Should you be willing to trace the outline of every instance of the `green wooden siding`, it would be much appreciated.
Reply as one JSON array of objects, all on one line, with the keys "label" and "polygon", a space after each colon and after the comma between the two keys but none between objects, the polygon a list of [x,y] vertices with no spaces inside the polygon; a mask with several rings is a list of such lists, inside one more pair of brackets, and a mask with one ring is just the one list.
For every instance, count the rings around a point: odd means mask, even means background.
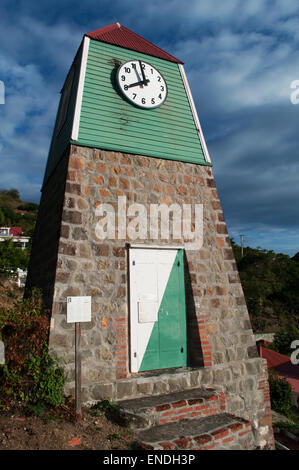
[{"label": "green wooden siding", "polygon": [[67,112],[65,121],[59,132],[57,132],[57,124],[61,103],[61,98],[59,105],[55,125],[51,144],[46,168],[43,185],[45,185],[51,174],[67,149],[70,142],[72,130],[75,108],[80,69],[82,53],[82,44],[75,58],[73,65],[75,67],[71,90]]},{"label": "green wooden siding", "polygon": [[[81,145],[164,158],[206,164],[205,160],[189,103],[179,69],[178,64],[112,45],[91,40],[89,49],[80,120],[79,133],[77,144]],[[151,64],[161,72],[168,86],[168,97],[162,106],[151,110],[138,108],[126,101],[118,91],[115,83],[116,61],[123,63],[131,59],[142,60]]]}]

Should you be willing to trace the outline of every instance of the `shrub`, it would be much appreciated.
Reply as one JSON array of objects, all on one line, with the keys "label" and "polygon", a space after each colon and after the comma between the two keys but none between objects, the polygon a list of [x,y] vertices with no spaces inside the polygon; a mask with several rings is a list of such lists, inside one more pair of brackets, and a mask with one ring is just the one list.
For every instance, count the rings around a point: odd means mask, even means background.
[{"label": "shrub", "polygon": [[285,378],[280,378],[271,371],[269,374],[269,381],[271,401],[271,406],[274,410],[283,414],[288,417],[290,415],[292,408],[292,388]]},{"label": "shrub", "polygon": [[41,294],[35,290],[30,298],[16,303],[14,307],[9,309],[0,308],[0,334],[5,344],[5,364],[0,371],[0,398],[3,403],[13,400],[57,406],[61,404],[64,400],[63,396],[64,376],[63,370],[58,365],[48,354],[47,342],[49,321],[47,313],[42,304]]},{"label": "shrub", "polygon": [[32,379],[32,385],[29,394],[29,398],[31,402],[53,406],[59,406],[64,400],[63,394],[64,382],[64,372],[49,355],[47,351],[47,347],[45,347],[40,357],[32,356],[25,365],[25,369],[29,380]]}]

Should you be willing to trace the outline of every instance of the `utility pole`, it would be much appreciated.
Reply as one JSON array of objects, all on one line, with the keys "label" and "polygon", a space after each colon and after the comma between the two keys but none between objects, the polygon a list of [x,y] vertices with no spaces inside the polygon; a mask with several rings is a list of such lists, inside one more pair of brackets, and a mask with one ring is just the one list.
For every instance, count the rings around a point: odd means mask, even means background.
[{"label": "utility pole", "polygon": [[244,251],[244,235],[240,235],[241,245],[241,257],[243,257]]}]

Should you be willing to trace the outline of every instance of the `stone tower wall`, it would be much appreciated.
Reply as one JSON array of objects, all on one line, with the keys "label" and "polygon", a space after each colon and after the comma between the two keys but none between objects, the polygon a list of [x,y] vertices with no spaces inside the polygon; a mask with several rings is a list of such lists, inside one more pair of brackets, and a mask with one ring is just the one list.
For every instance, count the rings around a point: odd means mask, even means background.
[{"label": "stone tower wall", "polygon": [[[74,393],[74,326],[66,323],[66,296],[90,295],[92,299],[92,321],[82,325],[82,366],[84,397],[86,402],[109,397],[115,399],[162,393],[202,385],[216,386],[227,394],[227,411],[255,422],[257,441],[262,446],[273,444],[268,386],[265,363],[258,357],[247,308],[211,167],[206,166],[94,149],[72,145],[47,184],[42,199],[27,287],[38,286],[45,290],[45,299],[52,311],[50,338],[50,348],[63,363],[66,371],[66,393]],[[118,196],[126,196],[128,204],[136,201],[149,209],[149,204],[203,204],[204,223],[203,246],[200,250],[186,250],[185,255],[187,314],[188,369],[172,374],[130,374],[129,343],[128,272],[126,243],[133,240],[98,240],[95,229],[98,219],[94,210],[103,202],[113,205],[117,209]],[[179,240],[165,240],[166,245],[179,245]],[[157,240],[147,239],[146,245],[157,245]]]}]

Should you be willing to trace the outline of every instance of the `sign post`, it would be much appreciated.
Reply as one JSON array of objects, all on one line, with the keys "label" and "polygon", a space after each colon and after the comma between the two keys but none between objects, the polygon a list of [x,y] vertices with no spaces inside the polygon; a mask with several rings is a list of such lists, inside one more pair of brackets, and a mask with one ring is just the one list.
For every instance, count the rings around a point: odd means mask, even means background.
[{"label": "sign post", "polygon": [[74,296],[72,297],[67,297],[67,323],[75,323],[75,391],[76,413],[77,418],[79,421],[82,417],[81,383],[81,353],[80,349],[81,337],[81,322],[87,322],[91,321],[91,296]]},{"label": "sign post", "polygon": [[5,349],[4,342],[0,340],[0,365],[4,365],[5,363]]},{"label": "sign post", "polygon": [[82,418],[81,395],[81,354],[80,350],[81,334],[81,323],[76,321],[75,326],[75,393],[76,411],[77,419],[81,419]]}]

